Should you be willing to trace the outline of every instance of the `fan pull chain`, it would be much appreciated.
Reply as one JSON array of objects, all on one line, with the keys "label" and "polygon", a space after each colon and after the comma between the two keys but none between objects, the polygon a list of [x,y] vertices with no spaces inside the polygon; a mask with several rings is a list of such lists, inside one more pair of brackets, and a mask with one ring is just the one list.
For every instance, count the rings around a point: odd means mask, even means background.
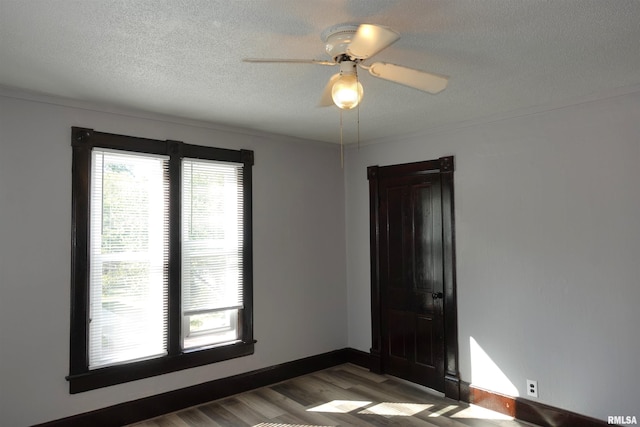
[{"label": "fan pull chain", "polygon": [[344,169],[344,155],[343,134],[343,116],[342,109],[340,109],[340,148],[341,164],[341,168]]},{"label": "fan pull chain", "polygon": [[359,108],[359,104],[357,107],[357,145],[358,151],[360,148],[360,119]]},{"label": "fan pull chain", "polygon": [[[359,102],[356,108],[357,110],[357,145],[358,151],[360,148],[360,113],[359,115],[360,108],[360,104]],[[359,85],[359,77],[357,73],[356,74],[356,81]]]}]

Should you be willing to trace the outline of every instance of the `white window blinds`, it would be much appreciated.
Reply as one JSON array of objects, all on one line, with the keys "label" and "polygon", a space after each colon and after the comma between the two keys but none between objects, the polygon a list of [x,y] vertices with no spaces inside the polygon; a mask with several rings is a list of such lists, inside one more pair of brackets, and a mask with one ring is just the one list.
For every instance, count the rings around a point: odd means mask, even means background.
[{"label": "white window blinds", "polygon": [[94,149],[92,155],[90,215],[90,312],[89,335],[89,369],[165,355],[167,346],[168,250],[168,159],[164,157],[98,149]]},{"label": "white window blinds", "polygon": [[183,349],[223,343],[238,339],[238,311],[243,308],[242,254],[243,222],[242,165],[184,158],[182,169],[182,305],[183,321],[182,325]]}]

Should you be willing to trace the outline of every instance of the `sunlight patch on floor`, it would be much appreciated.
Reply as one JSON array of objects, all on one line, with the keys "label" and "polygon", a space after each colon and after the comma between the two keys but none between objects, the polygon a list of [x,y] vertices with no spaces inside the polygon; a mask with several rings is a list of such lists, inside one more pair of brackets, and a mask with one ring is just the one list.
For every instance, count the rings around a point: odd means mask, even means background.
[{"label": "sunlight patch on floor", "polygon": [[[307,411],[314,412],[337,413],[345,413],[357,412],[358,415],[375,415],[389,417],[399,416],[404,417],[413,416],[421,412],[426,411],[430,412],[428,416],[433,418],[442,416],[451,418],[472,419],[495,420],[503,420],[507,421],[514,420],[514,418],[479,406],[474,405],[464,406],[453,404],[437,410],[433,404],[410,403],[396,402],[384,402],[375,404],[369,401],[345,400],[335,400],[307,409]],[[291,426],[285,424],[262,424],[253,427],[270,427]],[[432,412],[429,410],[433,408]]]},{"label": "sunlight patch on floor", "polygon": [[447,413],[456,409],[460,406],[456,405],[450,405],[438,411],[434,412],[429,415],[429,417],[438,417],[444,415],[448,414]]},{"label": "sunlight patch on floor", "polygon": [[348,413],[357,409],[362,408],[366,406],[371,404],[373,402],[367,401],[341,400],[333,400],[333,401],[323,404],[313,408],[307,409],[307,411],[316,412],[343,413]]},{"label": "sunlight patch on floor", "polygon": [[262,423],[252,426],[255,427],[334,427],[332,426],[310,425],[291,424],[275,423],[274,423]]},{"label": "sunlight patch on floor", "polygon": [[514,420],[514,418],[504,414],[488,409],[475,405],[471,404],[465,409],[450,416],[450,418],[462,418],[473,419],[496,420],[502,420],[509,421]]},{"label": "sunlight patch on floor", "polygon": [[[404,403],[396,402],[382,402],[366,408],[358,412],[358,414],[370,415],[393,416],[412,416],[427,409],[432,408],[433,404]],[[317,412],[338,413],[349,413],[372,404],[372,402],[368,401],[340,400],[335,400],[312,408],[307,409],[307,411]]]},{"label": "sunlight patch on floor", "polygon": [[434,405],[430,404],[404,403],[387,402],[383,402],[360,411],[359,414],[370,414],[388,416],[412,416],[423,411],[428,409]]}]

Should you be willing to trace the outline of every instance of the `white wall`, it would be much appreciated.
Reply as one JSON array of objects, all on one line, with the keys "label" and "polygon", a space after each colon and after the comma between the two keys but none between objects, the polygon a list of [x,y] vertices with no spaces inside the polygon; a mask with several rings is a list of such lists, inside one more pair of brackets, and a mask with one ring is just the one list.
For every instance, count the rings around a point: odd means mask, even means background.
[{"label": "white wall", "polygon": [[[337,146],[219,130],[194,123],[91,110],[4,92],[0,94],[0,413],[5,424],[17,427],[43,422],[347,346],[366,351],[370,348],[368,197],[366,166],[394,164],[455,155],[457,252],[460,361],[462,379],[492,390],[525,396],[525,378],[539,380],[540,402],[604,419],[609,415],[638,415],[636,387],[640,380],[637,358],[640,348],[640,92],[536,114],[347,150],[344,181]],[[64,376],[68,373],[71,175],[70,126],[91,127],[99,131],[223,147],[255,149],[254,186],[254,254],[256,354],[251,356],[70,396]]]},{"label": "white wall", "polygon": [[347,262],[349,346],[366,351],[370,349],[370,294],[367,166],[397,164],[455,155],[455,219],[456,223],[460,362],[461,378],[483,388],[526,397],[525,379],[538,380],[540,402],[606,420],[607,415],[640,415],[638,392],[640,343],[640,92],[603,100],[416,137],[348,150],[346,164]]},{"label": "white wall", "polygon": [[[147,116],[138,118],[122,113],[94,111],[83,106],[62,106],[55,100],[5,93],[0,93],[0,409],[3,425],[19,427],[52,420],[171,390],[342,348],[347,345],[344,228],[344,188],[338,146],[270,136],[221,131],[199,124]],[[251,356],[70,396],[64,376],[68,374],[69,338],[71,191],[71,126],[89,127],[99,131],[151,138],[180,140],[189,143],[237,149],[255,149],[254,184],[254,305],[256,352]]]}]

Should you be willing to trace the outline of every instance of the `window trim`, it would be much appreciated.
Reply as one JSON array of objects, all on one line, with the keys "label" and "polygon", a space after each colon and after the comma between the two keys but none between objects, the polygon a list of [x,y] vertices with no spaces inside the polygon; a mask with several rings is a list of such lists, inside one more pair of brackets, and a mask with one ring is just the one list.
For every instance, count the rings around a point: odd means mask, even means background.
[{"label": "window trim", "polygon": [[[194,145],[172,140],[164,141],[105,133],[79,127],[72,127],[72,209],[70,343],[69,390],[73,394],[244,356],[254,354],[253,321],[252,170],[254,155],[252,150],[235,150]],[[94,147],[169,156],[169,223],[169,255],[170,263],[169,267],[168,354],[157,358],[88,370],[89,254],[89,244],[91,153]],[[181,160],[186,157],[197,159],[223,161],[243,164],[244,219],[243,234],[243,295],[245,308],[239,311],[241,336],[239,342],[202,349],[181,350],[181,315]]]}]

